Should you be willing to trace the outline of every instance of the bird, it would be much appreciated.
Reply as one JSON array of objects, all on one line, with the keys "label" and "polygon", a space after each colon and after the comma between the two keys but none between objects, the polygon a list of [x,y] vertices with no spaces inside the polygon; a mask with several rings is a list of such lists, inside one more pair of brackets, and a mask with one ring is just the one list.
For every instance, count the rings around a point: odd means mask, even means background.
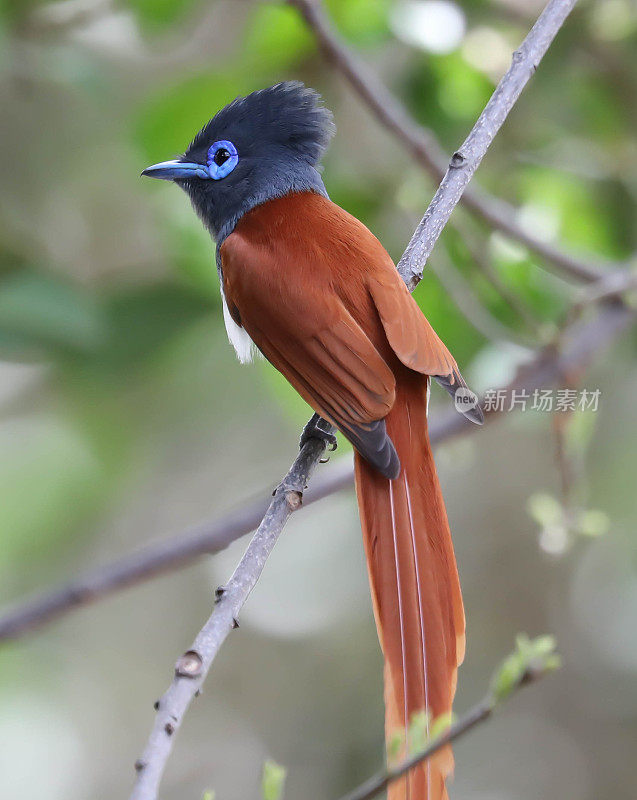
[{"label": "bird", "polygon": [[[296,81],[286,81],[238,98],[217,112],[198,132],[183,156],[145,168],[144,176],[172,181],[184,190],[215,243],[226,331],[241,363],[261,354],[282,374],[314,411],[300,442],[316,436],[334,444],[334,427],[354,446],[356,488],[375,619],[384,661],[385,736],[388,742],[399,741],[397,757],[406,755],[408,729],[418,714],[428,728],[434,719],[450,712],[465,647],[465,618],[454,548],[428,436],[427,419],[431,377],[453,395],[469,391],[455,361],[407,289],[386,249],[364,224],[329,199],[319,164],[335,132],[333,117],[317,92]],[[388,800],[440,800],[447,797],[446,780],[454,766],[449,747],[391,784]],[[459,408],[474,423],[483,422],[480,407],[466,403]]]}]

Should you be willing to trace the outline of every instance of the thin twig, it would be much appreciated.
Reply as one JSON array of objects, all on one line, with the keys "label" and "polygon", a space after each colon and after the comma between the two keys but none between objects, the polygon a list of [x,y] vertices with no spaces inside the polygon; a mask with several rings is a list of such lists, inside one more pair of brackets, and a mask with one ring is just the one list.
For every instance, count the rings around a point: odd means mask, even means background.
[{"label": "thin twig", "polygon": [[439,737],[424,750],[412,756],[396,766],[387,769],[369,779],[355,789],[340,798],[340,800],[370,800],[385,790],[393,782],[418,765],[430,758],[443,747],[452,743],[481,723],[487,720],[493,713],[494,708],[492,698],[488,696],[472,708],[456,722],[451,725],[446,734]]},{"label": "thin twig", "polygon": [[[18,604],[0,617],[0,641],[17,638],[58,619],[73,610],[106,598],[114,593],[184,567],[204,555],[213,555],[226,549],[231,543],[255,530],[266,513],[269,502],[263,497],[227,514],[218,520],[201,524],[158,543],[154,543],[105,565],[86,571],[64,585],[45,592]],[[303,498],[303,505],[307,506],[349,484],[352,476],[351,464],[339,458],[319,475]]]},{"label": "thin twig", "polygon": [[464,142],[451,158],[445,175],[398,265],[398,269],[409,288],[415,287],[422,277],[424,267],[442,230],[503,123],[575,4],[577,0],[550,0],[546,7],[518,49],[513,55],[512,64],[499,83],[482,113]]},{"label": "thin twig", "polygon": [[555,652],[555,642],[552,637],[543,636],[531,641],[523,634],[518,636],[516,650],[505,659],[493,675],[489,691],[483,699],[459,719],[451,724],[446,731],[433,739],[425,748],[409,757],[399,764],[388,767],[345,795],[339,800],[371,800],[412,769],[430,758],[442,748],[452,743],[489,718],[501,704],[522,688],[540,679],[559,668],[561,661],[559,656]]},{"label": "thin twig", "polygon": [[[221,644],[236,623],[241,608],[258,579],[269,555],[292,510],[287,500],[290,491],[300,499],[308,475],[316,465],[324,449],[322,444],[313,441],[304,447],[283,484],[288,490],[279,489],[264,519],[230,581],[221,593],[220,602],[190,649],[177,661],[176,676],[160,703],[152,732],[142,758],[137,762],[138,776],[131,800],[155,800],[160,780],[172,748],[172,736],[181,723],[183,715],[202,684]],[[595,324],[579,322],[563,336],[563,350],[558,354],[554,348],[545,348],[533,363],[522,369],[509,388],[510,392],[536,388],[551,385],[558,376],[569,375],[583,370],[593,354],[627,327],[634,317],[633,311],[619,303],[602,307]],[[439,421],[438,441],[464,429],[476,429],[457,413],[450,413]],[[494,411],[485,417],[495,416]]]},{"label": "thin twig", "polygon": [[[296,7],[314,34],[325,56],[346,79],[383,126],[400,140],[415,160],[437,180],[442,178],[447,168],[448,159],[432,131],[418,124],[407,110],[366,65],[355,57],[330,23],[319,0],[286,0],[290,5]],[[517,222],[515,210],[505,202],[474,188],[462,193],[462,204],[489,224],[520,242],[571,277],[588,282],[598,278],[610,267],[566,252],[555,246],[534,236]],[[565,17],[577,0],[552,0],[543,15],[541,35],[549,32],[551,40],[561,24],[554,16],[554,9]],[[508,76],[513,72],[515,83],[522,77],[525,84],[530,74],[523,75],[518,57],[503,80],[507,80],[507,89],[515,87]],[[546,47],[533,47],[534,65],[538,62]],[[460,149],[467,161],[476,155],[465,152],[464,147]],[[534,26],[533,41],[541,38]],[[432,243],[425,250],[431,253]],[[615,264],[613,268],[621,268],[622,264]],[[550,17],[545,17],[551,6]],[[422,267],[422,256],[417,259]]]},{"label": "thin twig", "polygon": [[625,293],[637,291],[637,272],[633,269],[621,269],[604,276],[603,278],[590,285],[583,288],[574,305],[574,309],[581,310],[586,306],[607,299],[617,298]]},{"label": "thin twig", "polygon": [[276,491],[263,519],[242,558],[226,586],[217,588],[215,608],[190,648],[177,661],[173,682],[159,702],[153,728],[143,755],[136,763],[138,777],[130,800],[154,800],[157,796],[162,775],[172,748],[175,733],[180,726],[185,712],[203,684],[214,658],[230,631],[238,626],[238,619],[242,606],[258,580],[268,558],[289,516],[301,506],[302,495],[311,474],[325,450],[325,442],[313,438],[304,445],[291,468]]}]

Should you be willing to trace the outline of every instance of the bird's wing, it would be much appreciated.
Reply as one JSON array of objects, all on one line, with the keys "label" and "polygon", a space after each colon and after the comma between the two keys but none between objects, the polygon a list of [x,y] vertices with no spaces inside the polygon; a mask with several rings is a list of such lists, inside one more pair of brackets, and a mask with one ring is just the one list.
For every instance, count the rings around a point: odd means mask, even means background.
[{"label": "bird's wing", "polygon": [[[467,385],[452,355],[433,329],[395,270],[374,270],[368,278],[367,285],[381,320],[386,335],[391,347],[402,363],[415,371],[432,376],[455,400],[458,390],[468,390]],[[477,424],[483,424],[483,414],[477,402],[477,397],[471,393],[475,401],[472,405],[456,404],[458,408],[468,419]]]},{"label": "bird's wing", "polygon": [[382,322],[389,343],[401,362],[414,371],[433,376],[453,376],[458,370],[457,364],[444,344],[435,332],[396,271],[392,270],[376,270],[368,278],[367,285]]},{"label": "bird's wing", "polygon": [[321,263],[291,263],[284,239],[267,248],[260,247],[252,240],[235,232],[227,238],[220,249],[225,294],[230,313],[243,326],[262,353],[288,380],[316,412],[336,425],[363,455],[383,472],[395,467],[395,453],[386,434],[383,419],[392,407],[395,397],[395,378],[390,368],[329,283],[329,275],[320,269]]}]

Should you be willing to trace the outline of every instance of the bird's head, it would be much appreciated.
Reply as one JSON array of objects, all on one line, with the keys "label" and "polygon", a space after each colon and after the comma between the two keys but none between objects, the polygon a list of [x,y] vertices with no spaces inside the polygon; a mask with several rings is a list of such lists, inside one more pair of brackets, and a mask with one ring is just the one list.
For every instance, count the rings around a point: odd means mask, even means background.
[{"label": "bird's head", "polygon": [[188,193],[196,211],[217,241],[221,242],[232,230],[241,216],[254,207],[268,200],[298,191],[313,191],[325,195],[325,189],[317,167],[334,131],[331,113],[321,105],[320,96],[299,82],[284,82],[235,100],[216,114],[199,132],[184,155],[174,160],[159,163],[145,169],[141,175],[174,181]]}]

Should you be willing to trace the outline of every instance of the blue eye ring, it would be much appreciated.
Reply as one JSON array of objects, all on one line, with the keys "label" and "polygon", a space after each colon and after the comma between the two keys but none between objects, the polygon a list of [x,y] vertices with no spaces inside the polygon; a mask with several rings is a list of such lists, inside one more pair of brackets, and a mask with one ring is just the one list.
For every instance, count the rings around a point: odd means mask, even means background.
[{"label": "blue eye ring", "polygon": [[234,170],[238,162],[239,158],[238,152],[234,144],[227,140],[219,140],[209,148],[207,158],[208,170],[210,177],[214,180],[221,180]]}]

